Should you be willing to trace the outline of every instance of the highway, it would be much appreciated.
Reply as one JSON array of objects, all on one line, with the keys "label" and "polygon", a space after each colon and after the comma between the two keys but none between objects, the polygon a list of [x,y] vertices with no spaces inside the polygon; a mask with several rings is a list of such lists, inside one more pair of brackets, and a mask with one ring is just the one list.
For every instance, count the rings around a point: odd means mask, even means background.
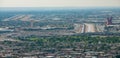
[{"label": "highway", "polygon": [[87,30],[84,32],[88,33],[86,32],[95,32],[95,28],[94,24],[86,24],[88,23],[85,24],[86,28],[85,30]]},{"label": "highway", "polygon": [[75,32],[78,33],[91,33],[96,32],[95,29],[95,25],[93,24],[83,23],[85,24],[76,24],[75,28]]}]

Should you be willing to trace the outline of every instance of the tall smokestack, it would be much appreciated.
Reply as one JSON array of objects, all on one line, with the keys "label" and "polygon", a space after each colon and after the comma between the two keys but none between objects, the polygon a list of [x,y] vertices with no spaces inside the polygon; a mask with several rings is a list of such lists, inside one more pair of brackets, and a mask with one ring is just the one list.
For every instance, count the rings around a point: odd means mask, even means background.
[{"label": "tall smokestack", "polygon": [[30,23],[30,27],[33,27],[34,25],[34,20],[31,20]]}]

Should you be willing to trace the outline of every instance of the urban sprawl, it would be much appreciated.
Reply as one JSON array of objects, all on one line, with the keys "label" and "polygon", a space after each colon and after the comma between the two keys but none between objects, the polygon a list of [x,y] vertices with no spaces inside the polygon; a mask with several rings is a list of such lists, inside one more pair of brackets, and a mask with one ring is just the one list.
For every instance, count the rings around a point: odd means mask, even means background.
[{"label": "urban sprawl", "polygon": [[78,9],[74,8],[76,9],[62,9],[46,10],[40,9],[28,11],[0,11],[0,58],[119,58],[120,56],[120,8],[109,8],[95,9],[97,8],[89,9]]}]

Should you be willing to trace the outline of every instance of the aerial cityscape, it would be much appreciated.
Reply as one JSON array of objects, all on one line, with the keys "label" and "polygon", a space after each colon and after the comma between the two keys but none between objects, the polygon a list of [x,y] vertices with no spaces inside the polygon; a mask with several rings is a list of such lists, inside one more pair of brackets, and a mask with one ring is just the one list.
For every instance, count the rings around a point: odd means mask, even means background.
[{"label": "aerial cityscape", "polygon": [[[43,8],[38,8],[30,10],[24,10],[18,11],[14,9],[15,10],[10,10],[10,8],[7,9],[9,10],[3,10],[8,8],[1,8],[0,13],[0,58],[119,58],[120,56],[120,8]],[[23,8],[22,8],[20,9],[25,9]]]},{"label": "aerial cityscape", "polygon": [[120,58],[120,0],[0,0],[0,58]]}]

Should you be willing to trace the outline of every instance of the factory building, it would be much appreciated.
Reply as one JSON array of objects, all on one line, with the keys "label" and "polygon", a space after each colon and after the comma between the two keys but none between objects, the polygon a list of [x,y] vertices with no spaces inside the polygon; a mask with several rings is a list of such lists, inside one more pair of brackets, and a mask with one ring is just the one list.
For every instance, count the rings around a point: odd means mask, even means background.
[{"label": "factory building", "polygon": [[108,17],[107,20],[106,24],[105,29],[107,32],[120,32],[120,25],[118,24],[116,24],[112,23],[113,17]]},{"label": "factory building", "polygon": [[107,20],[106,25],[112,25],[112,21],[113,17],[108,17]]}]

